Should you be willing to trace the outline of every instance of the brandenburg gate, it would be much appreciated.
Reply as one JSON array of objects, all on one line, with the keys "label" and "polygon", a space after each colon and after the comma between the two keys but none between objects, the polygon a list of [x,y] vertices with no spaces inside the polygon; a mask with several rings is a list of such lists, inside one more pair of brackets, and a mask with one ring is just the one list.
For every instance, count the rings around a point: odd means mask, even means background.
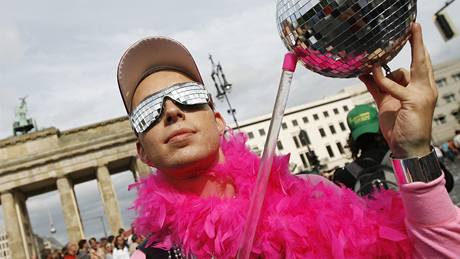
[{"label": "brandenburg gate", "polygon": [[25,202],[29,197],[51,191],[57,190],[59,194],[69,241],[77,241],[85,237],[78,205],[73,188],[75,184],[97,179],[99,191],[110,228],[113,234],[123,225],[116,195],[109,175],[129,170],[133,172],[135,179],[149,174],[150,168],[142,163],[137,157],[135,142],[136,138],[131,129],[127,116],[61,132],[55,128],[51,128],[23,135],[0,140],[0,195],[9,246],[13,258],[30,258],[37,252],[33,240],[32,230]]}]

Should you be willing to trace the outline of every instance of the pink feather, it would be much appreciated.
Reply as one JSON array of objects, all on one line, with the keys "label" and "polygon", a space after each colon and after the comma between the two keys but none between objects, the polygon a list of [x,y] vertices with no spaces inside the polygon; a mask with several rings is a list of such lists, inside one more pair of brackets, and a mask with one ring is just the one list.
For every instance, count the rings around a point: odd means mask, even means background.
[{"label": "pink feather", "polygon": [[[390,191],[380,192],[371,199],[363,199],[348,189],[339,189],[326,181],[318,183],[292,175],[288,169],[289,156],[275,157],[264,204],[252,251],[251,258],[335,258],[411,258],[412,247],[408,239],[404,223],[404,210],[398,193]],[[250,194],[253,190],[260,158],[249,150],[245,145],[247,138],[242,134],[233,134],[228,139],[222,138],[221,147],[225,155],[226,163],[217,165],[209,170],[219,179],[231,179],[237,191],[236,197],[232,199],[204,198],[189,194],[179,192],[167,184],[161,176],[161,171],[144,179],[130,187],[137,189],[138,195],[133,205],[137,213],[135,228],[138,233],[148,236],[152,234],[150,241],[157,247],[167,249],[179,245],[187,255],[193,254],[199,258],[235,258],[247,213]]]}]

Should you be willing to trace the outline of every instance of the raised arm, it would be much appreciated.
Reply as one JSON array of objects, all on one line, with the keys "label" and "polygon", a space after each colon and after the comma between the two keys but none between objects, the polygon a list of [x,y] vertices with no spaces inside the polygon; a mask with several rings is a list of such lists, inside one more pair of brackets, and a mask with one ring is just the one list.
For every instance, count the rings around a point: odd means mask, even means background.
[{"label": "raised arm", "polygon": [[406,213],[406,223],[409,236],[414,246],[417,258],[457,258],[460,254],[460,209],[455,206],[450,199],[444,187],[444,180],[441,172],[437,166],[437,161],[433,159],[430,145],[433,115],[438,93],[434,79],[430,57],[424,45],[420,25],[416,23],[411,26],[412,34],[410,40],[412,55],[412,60],[410,71],[399,69],[385,77],[380,66],[375,66],[372,71],[372,75],[365,75],[360,77],[373,97],[378,107],[381,131],[390,147],[394,159],[393,163],[400,187]]}]

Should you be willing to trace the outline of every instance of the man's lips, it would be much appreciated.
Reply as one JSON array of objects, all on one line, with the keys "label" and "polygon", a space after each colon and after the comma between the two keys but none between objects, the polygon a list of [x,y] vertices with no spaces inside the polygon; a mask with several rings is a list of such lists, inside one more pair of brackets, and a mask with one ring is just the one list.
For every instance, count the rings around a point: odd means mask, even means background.
[{"label": "man's lips", "polygon": [[190,135],[195,133],[196,132],[192,130],[187,128],[183,128],[174,131],[170,134],[168,136],[166,139],[165,143],[182,140]]}]

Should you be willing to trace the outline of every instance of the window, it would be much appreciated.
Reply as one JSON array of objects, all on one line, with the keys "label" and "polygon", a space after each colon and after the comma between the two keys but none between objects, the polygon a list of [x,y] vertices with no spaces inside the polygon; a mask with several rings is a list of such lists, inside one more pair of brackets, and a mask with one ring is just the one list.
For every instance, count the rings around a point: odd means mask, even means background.
[{"label": "window", "polygon": [[305,154],[300,154],[300,157],[304,168],[307,168],[308,166],[307,159],[305,158]]},{"label": "window", "polygon": [[455,101],[456,100],[455,95],[456,94],[450,93],[449,94],[445,94],[443,97],[443,99],[447,102],[445,103],[450,103]]},{"label": "window", "polygon": [[446,78],[440,78],[442,79],[435,80],[435,82],[439,88],[440,88],[447,85],[447,81]]},{"label": "window", "polygon": [[258,130],[260,135],[260,136],[264,136],[266,134],[264,129],[260,129]]},{"label": "window", "polygon": [[281,141],[279,139],[277,142],[277,146],[278,150],[283,150],[283,146]]},{"label": "window", "polygon": [[260,150],[258,146],[254,146],[250,147],[251,150],[259,156],[262,154],[262,150]]},{"label": "window", "polygon": [[333,109],[334,114],[339,114],[339,110],[336,108]]},{"label": "window", "polygon": [[282,124],[282,129],[287,129],[287,125],[284,121]]},{"label": "window", "polygon": [[253,132],[249,132],[247,133],[249,138],[249,139],[253,139],[254,137],[254,136]]},{"label": "window", "polygon": [[294,126],[298,126],[298,124],[297,120],[292,120],[292,125]]},{"label": "window", "polygon": [[438,114],[438,115],[434,117],[434,120],[437,125],[445,124],[446,122],[446,116],[442,114]]},{"label": "window", "polygon": [[298,137],[300,141],[300,143],[302,146],[306,146],[311,143],[310,142],[307,132],[305,130],[301,130]]},{"label": "window", "polygon": [[334,125],[329,125],[329,128],[331,132],[331,134],[335,134],[336,132]]},{"label": "window", "polygon": [[333,158],[334,156],[333,150],[332,149],[330,145],[326,145],[326,148],[330,158]]},{"label": "window", "polygon": [[309,121],[307,116],[306,116],[302,118],[303,122],[304,123],[308,123],[308,121]]},{"label": "window", "polygon": [[349,109],[347,105],[344,105],[343,108],[344,112],[348,112]]},{"label": "window", "polygon": [[317,114],[313,114],[313,117],[315,121],[319,119],[318,115]]},{"label": "window", "polygon": [[338,149],[340,153],[340,154],[344,154],[345,152],[345,151],[341,143],[339,142],[336,143]]},{"label": "window", "polygon": [[300,143],[297,137],[298,136],[293,136],[293,140],[295,144],[295,145],[298,149],[300,146],[300,144],[298,143]]},{"label": "window", "polygon": [[340,122],[339,125],[342,131],[346,131],[347,130],[345,124],[342,122]]},{"label": "window", "polygon": [[325,118],[329,117],[329,115],[328,111],[324,111],[323,114]]},{"label": "window", "polygon": [[319,132],[321,136],[321,137],[325,137],[326,135],[326,134],[323,128],[319,128]]},{"label": "window", "polygon": [[452,78],[453,78],[455,82],[460,82],[460,73],[458,73],[453,75],[452,74]]},{"label": "window", "polygon": [[458,108],[455,109],[451,111],[452,116],[454,116],[457,121],[460,121],[460,109]]}]

